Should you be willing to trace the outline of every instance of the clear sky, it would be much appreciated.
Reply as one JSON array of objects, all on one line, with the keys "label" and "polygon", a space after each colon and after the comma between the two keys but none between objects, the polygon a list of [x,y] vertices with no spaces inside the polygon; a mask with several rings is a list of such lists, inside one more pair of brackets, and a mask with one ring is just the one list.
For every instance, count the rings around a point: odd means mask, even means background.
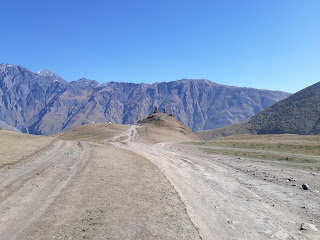
[{"label": "clear sky", "polygon": [[118,81],[141,83],[148,83],[177,80],[183,78],[205,78],[221,84],[295,92],[320,80],[320,0],[314,0],[180,0],[62,0],[18,0],[12,1],[0,0],[0,62],[23,66],[35,72],[44,69],[49,69],[69,81],[76,80],[83,77],[101,82]]}]

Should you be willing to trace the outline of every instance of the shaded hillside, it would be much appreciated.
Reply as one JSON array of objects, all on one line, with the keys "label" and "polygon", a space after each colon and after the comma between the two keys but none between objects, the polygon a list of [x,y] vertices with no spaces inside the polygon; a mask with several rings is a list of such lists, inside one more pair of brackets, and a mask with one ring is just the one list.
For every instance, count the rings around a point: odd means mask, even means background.
[{"label": "shaded hillside", "polygon": [[276,102],[285,98],[291,94],[284,92],[252,89],[220,85],[208,80],[189,80],[185,79],[177,81],[148,84],[140,84],[111,82],[103,84],[87,79],[82,79],[68,83],[55,74],[47,70],[34,73],[20,66],[15,66],[8,64],[0,64],[0,121],[22,132],[45,135],[58,133],[62,130],[69,130],[82,125],[94,122],[111,122],[121,124],[134,123],[150,114],[156,105],[161,109],[166,107],[169,112],[173,112],[178,120],[195,131],[222,127],[243,121]]},{"label": "shaded hillside", "polygon": [[250,134],[281,134],[285,133],[296,134],[320,134],[320,82],[317,83],[302,90],[258,113],[247,121],[243,123],[232,125],[224,128],[199,132],[200,136],[205,139],[210,139],[218,137],[249,133]]}]

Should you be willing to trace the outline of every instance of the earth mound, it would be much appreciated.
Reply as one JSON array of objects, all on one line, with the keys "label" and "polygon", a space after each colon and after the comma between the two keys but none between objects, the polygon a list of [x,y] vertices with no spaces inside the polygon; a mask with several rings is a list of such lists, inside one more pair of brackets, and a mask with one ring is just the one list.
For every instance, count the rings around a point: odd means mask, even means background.
[{"label": "earth mound", "polygon": [[137,129],[141,140],[148,140],[152,142],[175,142],[196,141],[200,138],[189,128],[181,123],[175,118],[171,114],[157,113],[153,113],[146,118],[137,122],[143,127]]}]

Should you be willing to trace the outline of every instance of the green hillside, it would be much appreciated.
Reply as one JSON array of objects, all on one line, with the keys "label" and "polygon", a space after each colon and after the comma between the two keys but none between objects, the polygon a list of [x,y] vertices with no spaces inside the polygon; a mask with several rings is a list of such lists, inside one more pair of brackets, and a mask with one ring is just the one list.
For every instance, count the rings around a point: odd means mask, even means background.
[{"label": "green hillside", "polygon": [[268,108],[260,112],[246,121],[245,122],[218,129],[202,131],[198,133],[202,138],[207,140],[219,137],[240,134],[281,134],[285,133],[306,135],[309,134],[320,134],[320,82],[317,83],[302,90],[281,101],[274,104]]}]

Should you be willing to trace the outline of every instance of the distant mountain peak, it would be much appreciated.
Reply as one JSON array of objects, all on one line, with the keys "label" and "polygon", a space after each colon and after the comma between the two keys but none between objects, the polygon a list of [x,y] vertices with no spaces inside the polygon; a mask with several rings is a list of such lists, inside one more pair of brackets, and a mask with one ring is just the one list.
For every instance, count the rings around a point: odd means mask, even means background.
[{"label": "distant mountain peak", "polygon": [[196,131],[206,129],[222,127],[243,121],[258,112],[276,102],[285,98],[291,94],[282,92],[264,91],[256,89],[249,89],[220,85],[205,79],[187,79],[176,81],[147,84],[140,84],[120,82],[110,82],[106,84],[100,84],[96,81],[83,78],[76,81],[66,82],[58,75],[48,70],[39,71],[35,73],[23,67],[6,64],[1,64],[0,69],[0,120],[16,129],[34,134],[54,134],[62,130],[68,130],[89,123],[95,122],[134,123],[150,114],[156,105],[161,109],[166,108],[168,112],[173,113],[181,123]]},{"label": "distant mountain peak", "polygon": [[97,81],[93,80],[90,80],[85,78],[80,78],[79,80],[73,81],[70,83],[73,85],[78,85],[84,87],[88,86],[93,87],[99,86],[100,85]]},{"label": "distant mountain peak", "polygon": [[5,63],[1,63],[0,66],[0,70],[3,71],[7,68],[10,67],[8,68],[16,67],[14,65]]},{"label": "distant mountain peak", "polygon": [[65,82],[67,82],[63,79],[57,74],[49,70],[45,69],[46,70],[38,71],[36,74],[46,77],[49,77],[53,79],[53,81]]},{"label": "distant mountain peak", "polygon": [[6,63],[0,63],[0,67],[1,66],[13,67],[14,65]]}]

